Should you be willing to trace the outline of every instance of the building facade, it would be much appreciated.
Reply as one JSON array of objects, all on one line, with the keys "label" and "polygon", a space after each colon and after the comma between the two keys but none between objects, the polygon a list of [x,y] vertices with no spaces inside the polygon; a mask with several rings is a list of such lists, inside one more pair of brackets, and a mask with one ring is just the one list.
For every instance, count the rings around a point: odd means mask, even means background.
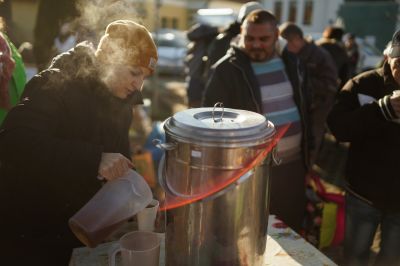
[{"label": "building facade", "polygon": [[266,9],[272,11],[281,23],[288,21],[294,22],[302,28],[304,32],[308,33],[317,32],[322,32],[326,26],[337,23],[337,14],[340,7],[344,0],[263,0],[262,2]]}]

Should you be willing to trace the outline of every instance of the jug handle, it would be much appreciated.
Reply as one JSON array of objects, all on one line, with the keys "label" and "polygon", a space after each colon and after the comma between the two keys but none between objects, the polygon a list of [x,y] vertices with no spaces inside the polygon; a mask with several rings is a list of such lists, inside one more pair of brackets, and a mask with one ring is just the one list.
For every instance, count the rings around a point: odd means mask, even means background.
[{"label": "jug handle", "polygon": [[[160,160],[157,176],[158,174],[158,177],[159,183],[163,190],[173,196],[183,198],[191,198],[191,196],[185,195],[183,195],[175,191],[169,187],[166,179],[165,168],[165,154],[163,154]],[[201,201],[205,202],[217,198],[226,192],[230,190],[231,190],[245,181],[254,173],[254,169],[250,169],[245,173],[237,180],[231,184],[224,188],[216,192],[215,193],[200,200]]]},{"label": "jug handle", "polygon": [[190,199],[194,197],[190,195],[185,195],[175,191],[175,190],[168,185],[166,172],[165,165],[165,153],[164,153],[161,158],[159,163],[158,172],[157,170],[158,179],[159,183],[162,188],[166,193],[171,195],[175,197],[184,198],[188,198]]},{"label": "jug handle", "polygon": [[152,142],[153,145],[158,148],[164,151],[167,151],[175,149],[177,145],[176,143],[161,143],[163,142],[159,139],[153,139]]},{"label": "jug handle", "polygon": [[[217,102],[216,104],[215,102],[212,112],[212,118],[214,123],[221,122],[223,121],[224,110],[224,106],[222,102]],[[222,108],[221,117],[216,119],[215,116],[215,110],[217,107],[221,107]]]},{"label": "jug handle", "polygon": [[[181,194],[175,192],[171,189],[169,187],[167,183],[165,169],[165,153],[163,153],[159,163],[157,174],[159,184],[163,190],[171,195],[178,197],[187,197],[184,195],[179,195]],[[152,143],[158,148],[162,150],[167,151],[175,149],[177,145],[176,143],[162,143],[162,141],[158,139],[153,139]]]},{"label": "jug handle", "polygon": [[239,185],[244,182],[254,173],[254,169],[251,169],[245,173],[237,180],[231,184],[219,191],[211,195],[200,200],[200,201],[205,202],[207,202],[215,199],[231,190],[235,188]]},{"label": "jug handle", "polygon": [[113,245],[112,246],[108,252],[108,265],[111,266],[115,266],[116,264],[116,254],[121,251],[121,247],[120,247],[119,243],[117,243]]},{"label": "jug handle", "polygon": [[159,183],[163,190],[169,194],[174,196],[177,197],[186,197],[183,195],[181,195],[177,193],[170,189],[167,183],[165,169],[165,153],[164,153],[161,158],[159,164],[157,174]]},{"label": "jug handle", "polygon": [[276,166],[277,164],[277,166],[281,164],[282,160],[279,156],[277,152],[277,146],[275,146],[272,151],[272,159],[275,164]]}]

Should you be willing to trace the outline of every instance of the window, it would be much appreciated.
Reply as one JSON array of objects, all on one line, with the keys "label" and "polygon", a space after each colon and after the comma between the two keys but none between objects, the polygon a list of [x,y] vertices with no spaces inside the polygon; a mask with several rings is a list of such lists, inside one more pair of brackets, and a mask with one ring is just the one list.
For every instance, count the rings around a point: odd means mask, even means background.
[{"label": "window", "polygon": [[177,29],[178,27],[178,19],[176,18],[172,18],[172,27],[173,29]]},{"label": "window", "polygon": [[289,4],[288,21],[295,23],[296,22],[297,8],[297,2],[295,1],[290,1]]},{"label": "window", "polygon": [[304,6],[303,23],[305,25],[310,25],[312,24],[313,8],[313,1],[311,0],[307,0],[304,2]]},{"label": "window", "polygon": [[282,2],[280,1],[276,1],[274,4],[274,14],[276,18],[279,23],[282,22]]},{"label": "window", "polygon": [[168,28],[168,19],[166,17],[162,17],[161,20],[161,28]]}]

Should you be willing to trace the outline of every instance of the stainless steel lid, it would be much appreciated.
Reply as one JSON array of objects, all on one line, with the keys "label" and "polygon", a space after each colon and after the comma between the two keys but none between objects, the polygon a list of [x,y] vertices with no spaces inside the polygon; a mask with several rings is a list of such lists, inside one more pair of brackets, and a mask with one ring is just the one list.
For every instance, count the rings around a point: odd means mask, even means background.
[{"label": "stainless steel lid", "polygon": [[215,108],[198,108],[190,109],[179,112],[167,119],[164,126],[166,133],[171,135],[180,141],[188,142],[215,143],[223,144],[240,143],[246,143],[250,142],[253,144],[263,143],[270,139],[275,133],[275,129],[272,123],[266,120],[264,116],[254,112],[236,109],[222,108],[221,107]]}]

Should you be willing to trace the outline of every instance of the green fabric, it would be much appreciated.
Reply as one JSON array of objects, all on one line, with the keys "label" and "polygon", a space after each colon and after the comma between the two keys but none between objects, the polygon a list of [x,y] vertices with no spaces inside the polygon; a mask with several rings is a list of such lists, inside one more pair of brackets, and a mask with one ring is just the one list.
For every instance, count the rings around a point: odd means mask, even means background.
[{"label": "green fabric", "polygon": [[[12,75],[12,78],[9,83],[9,88],[10,100],[12,107],[18,102],[21,95],[24,89],[26,82],[26,76],[25,69],[22,58],[17,49],[14,45],[8,38],[8,37],[3,34],[5,37],[9,46],[10,46],[12,54],[12,58],[14,59],[15,63],[15,68]],[[7,113],[6,110],[0,108],[0,126],[3,121]]]},{"label": "green fabric", "polygon": [[320,249],[326,247],[330,246],[334,237],[336,229],[337,204],[333,203],[324,202],[324,204],[322,216],[322,222],[320,230],[320,238],[319,247]]}]

